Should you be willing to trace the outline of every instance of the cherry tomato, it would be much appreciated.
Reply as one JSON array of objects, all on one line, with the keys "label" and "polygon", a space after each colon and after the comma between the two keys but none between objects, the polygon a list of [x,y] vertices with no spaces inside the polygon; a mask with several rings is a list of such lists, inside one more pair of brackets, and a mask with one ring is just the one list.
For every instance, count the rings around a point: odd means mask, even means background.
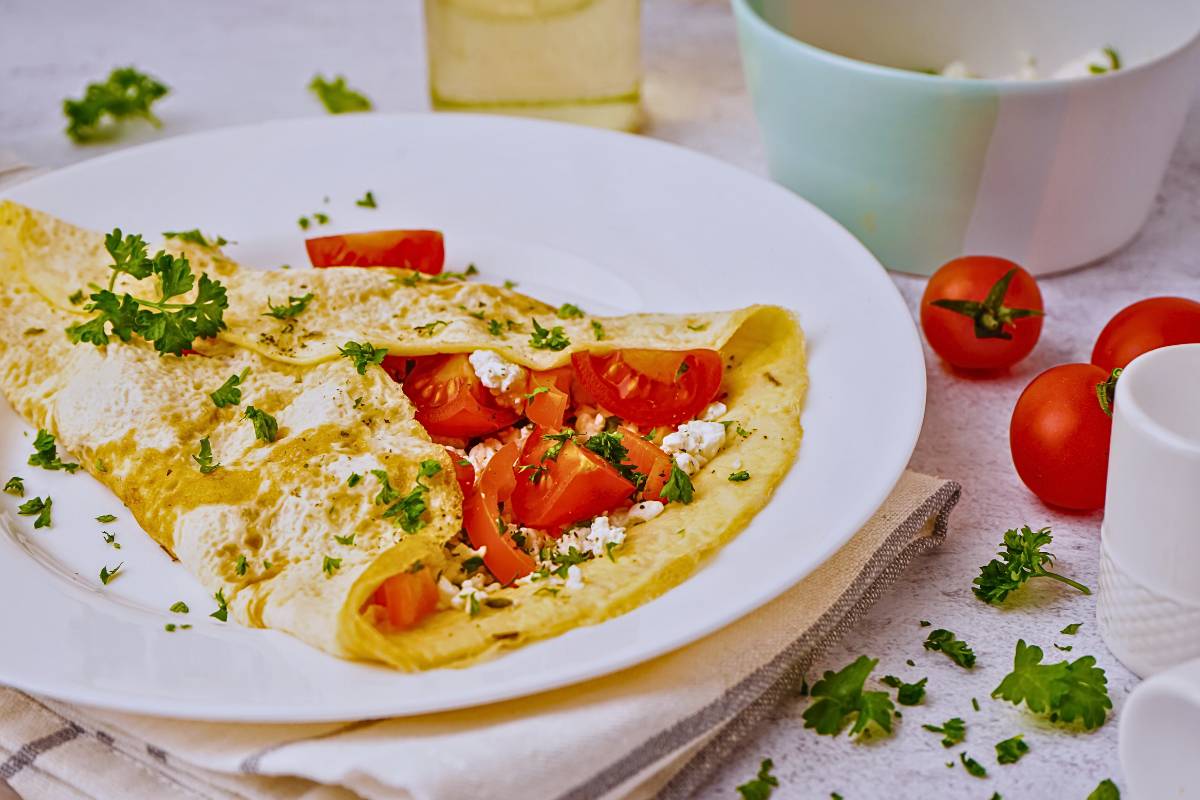
[{"label": "cherry tomato", "polygon": [[653,443],[628,428],[620,427],[621,443],[629,451],[624,463],[631,465],[636,471],[647,476],[643,489],[643,495],[647,500],[661,500],[661,491],[669,477],[672,462],[671,457]]},{"label": "cherry tomato", "polygon": [[[517,421],[519,414],[513,409],[500,406],[490,392],[479,379],[465,354],[448,354],[412,358],[415,364],[403,381],[403,390],[417,408],[416,419],[432,436],[465,437],[476,437],[488,435]],[[385,359],[385,369],[394,376],[397,365]]]},{"label": "cherry tomato", "polygon": [[410,628],[436,610],[439,600],[439,595],[433,573],[429,568],[423,568],[415,572],[407,572],[391,576],[382,583],[372,596],[369,604],[381,606],[385,613],[385,618],[389,628],[399,630]]},{"label": "cherry tomato", "polygon": [[1010,443],[1013,461],[1019,476],[1030,490],[1049,505],[1076,510],[1091,510],[1104,506],[1111,428],[1111,404],[1116,378],[1110,372],[1090,364],[1068,364],[1053,367],[1035,378],[1019,397],[1013,413],[1010,429]]},{"label": "cherry tomato", "polygon": [[716,396],[720,388],[724,368],[720,354],[713,350],[692,350],[680,352],[630,349],[599,355],[583,352],[572,355],[572,364],[581,384],[596,404],[610,412],[639,425],[673,425],[695,418]]},{"label": "cherry tomato", "polygon": [[464,526],[472,546],[477,549],[486,547],[483,557],[484,563],[498,581],[505,585],[533,571],[536,566],[533,558],[513,542],[510,533],[504,529],[499,504],[509,500],[515,487],[514,465],[518,455],[517,445],[511,442],[495,453],[481,474],[478,485],[466,494],[463,509]]},{"label": "cherry tomato", "polygon": [[447,452],[454,467],[456,480],[464,494],[474,486],[475,478],[475,471],[471,462],[463,457],[459,452],[447,448]]},{"label": "cherry tomato", "polygon": [[317,268],[343,266],[372,267],[379,266],[409,268],[431,276],[442,273],[445,258],[443,237],[439,230],[384,230],[367,232],[343,234],[307,239],[305,245],[312,265]]},{"label": "cherry tomato", "polygon": [[1091,356],[1092,363],[1106,370],[1125,367],[1136,357],[1148,351],[1177,344],[1200,343],[1200,303],[1182,297],[1155,297],[1136,302],[1117,313],[1107,324],[1099,335]]},{"label": "cherry tomato", "polygon": [[626,501],[636,488],[600,456],[578,445],[570,438],[559,439],[548,438],[545,430],[536,425],[527,440],[517,468],[518,476],[511,503],[514,516],[524,524],[532,527],[553,529],[609,511]]},{"label": "cherry tomato", "polygon": [[930,278],[921,301],[921,324],[927,340],[934,351],[952,366],[970,370],[993,370],[1011,367],[1029,354],[1037,343],[1042,328],[1043,301],[1035,279],[1016,263],[1001,258],[986,256],[968,256],[952,260],[943,266]]}]

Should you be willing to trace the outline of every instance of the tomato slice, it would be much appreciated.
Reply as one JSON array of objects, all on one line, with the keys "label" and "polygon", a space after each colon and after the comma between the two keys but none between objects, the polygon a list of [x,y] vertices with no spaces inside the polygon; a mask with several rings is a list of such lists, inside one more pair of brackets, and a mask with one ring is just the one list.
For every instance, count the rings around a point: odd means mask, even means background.
[{"label": "tomato slice", "polygon": [[472,463],[458,452],[446,447],[449,456],[454,467],[456,480],[464,494],[475,485],[475,471]]},{"label": "tomato slice", "polygon": [[445,259],[443,235],[438,230],[382,230],[377,231],[343,234],[307,239],[305,243],[311,264],[316,268],[343,266],[370,267],[382,266],[412,269],[428,275],[436,275],[442,272]]},{"label": "tomato slice", "polygon": [[374,593],[369,603],[383,607],[388,627],[398,630],[410,628],[435,611],[440,600],[433,571],[426,567],[414,572],[408,572],[394,575],[385,580]]},{"label": "tomato slice", "polygon": [[695,418],[716,396],[720,388],[724,366],[718,351],[698,349],[681,352],[642,350],[623,350],[600,355],[583,352],[572,355],[572,364],[579,379],[587,391],[603,409],[640,425],[674,425]]},{"label": "tomato slice", "polygon": [[414,358],[415,365],[403,382],[403,390],[417,408],[416,418],[431,435],[468,438],[488,435],[517,421],[519,414],[515,410],[498,405],[490,392],[477,377],[466,354],[450,354]]},{"label": "tomato slice", "polygon": [[[569,439],[562,441],[547,437],[545,429],[535,426],[527,441],[518,466],[518,476],[512,498],[512,509],[515,517],[525,525],[553,530],[573,522],[606,512],[622,504],[634,493],[635,487],[602,458]],[[557,456],[551,457],[552,448],[558,449]]]},{"label": "tomato slice", "polygon": [[566,388],[561,388],[561,378],[552,372],[532,372],[528,381],[528,391],[533,395],[526,403],[525,414],[529,420],[541,427],[553,430],[561,428],[569,403],[570,377],[569,368],[566,378]]},{"label": "tomato slice", "polygon": [[631,465],[636,471],[648,476],[643,488],[643,495],[647,500],[661,500],[661,491],[669,477],[672,463],[671,457],[657,446],[634,431],[622,426],[618,429],[621,434],[621,443],[629,452],[623,463]]},{"label": "tomato slice", "polygon": [[502,532],[499,505],[512,495],[515,485],[513,467],[518,455],[516,443],[510,443],[495,453],[482,473],[477,486],[467,493],[463,508],[463,519],[471,545],[477,549],[487,547],[482,560],[499,582],[505,585],[533,571],[536,566],[534,559],[515,544],[506,530]]}]

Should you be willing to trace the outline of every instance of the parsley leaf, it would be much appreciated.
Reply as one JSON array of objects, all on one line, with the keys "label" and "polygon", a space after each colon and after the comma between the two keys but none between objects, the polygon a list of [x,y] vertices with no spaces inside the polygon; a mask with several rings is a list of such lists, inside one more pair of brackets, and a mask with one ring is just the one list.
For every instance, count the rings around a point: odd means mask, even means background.
[{"label": "parsley leaf", "polygon": [[591,320],[591,326],[594,336],[597,341],[605,340],[605,331],[603,325],[599,322],[595,320]]},{"label": "parsley leaf", "polygon": [[936,629],[929,634],[924,643],[925,650],[940,651],[944,653],[956,664],[964,668],[972,668],[976,661],[976,657],[971,648],[964,641],[957,639],[954,633],[944,629]]},{"label": "parsley leaf", "polygon": [[811,688],[812,703],[803,713],[806,728],[814,728],[818,734],[838,735],[845,725],[848,717],[852,715],[857,717],[849,735],[858,735],[864,732],[872,722],[887,733],[891,732],[894,707],[887,693],[879,691],[863,691],[865,681],[879,661],[861,656],[839,672],[828,671]]},{"label": "parsley leaf", "polygon": [[[81,288],[68,296],[68,301],[73,305],[78,305],[82,304],[86,296]],[[41,332],[39,328],[37,332]]]},{"label": "parsley leaf", "polygon": [[503,335],[504,329],[500,321],[496,319],[491,319],[488,323],[488,333],[493,336],[499,336]]},{"label": "parsley leaf", "polygon": [[997,760],[998,764],[1011,764],[1015,763],[1025,754],[1030,750],[1029,745],[1023,741],[1022,735],[1017,735],[1000,742],[995,745]]},{"label": "parsley leaf", "polygon": [[436,320],[429,323],[412,327],[420,336],[431,337],[437,332],[439,328],[451,324],[445,320]]},{"label": "parsley leaf", "polygon": [[118,550],[121,549],[121,544],[116,541],[116,534],[108,531],[101,531],[105,543],[110,544],[113,548]]},{"label": "parsley leaf", "polygon": [[377,203],[372,191],[368,190],[363,197],[355,201],[356,205],[361,207],[375,209],[377,208]]},{"label": "parsley leaf", "polygon": [[356,534],[352,533],[344,536],[334,535],[335,541],[342,545],[350,546],[354,545]]},{"label": "parsley leaf", "polygon": [[24,488],[23,479],[19,476],[13,476],[4,484],[3,489],[5,492],[18,497],[24,497]]},{"label": "parsley leaf", "polygon": [[910,706],[917,705],[925,695],[925,688],[928,678],[923,678],[915,683],[906,683],[896,676],[888,675],[881,679],[881,682],[890,687],[897,689],[897,700],[901,705]]},{"label": "parsley leaf", "polygon": [[328,112],[334,114],[368,111],[372,109],[372,103],[367,97],[347,86],[344,76],[338,75],[331,81],[326,80],[319,72],[311,81],[308,88],[315,93]]},{"label": "parsley leaf", "polygon": [[661,496],[664,500],[680,502],[686,505],[692,503],[694,496],[694,488],[690,478],[676,463],[672,462],[671,472],[661,492]]},{"label": "parsley leaf", "polygon": [[198,228],[184,231],[164,231],[162,234],[164,238],[174,238],[186,242],[192,243],[209,248],[220,247],[228,243],[228,240],[218,235],[209,240]]},{"label": "parsley leaf", "polygon": [[107,585],[114,579],[121,569],[124,563],[122,562],[110,569],[106,566],[102,566],[99,575],[101,581],[103,585]]},{"label": "parsley leaf", "polygon": [[992,604],[1002,603],[1008,595],[1031,578],[1048,577],[1070,585],[1085,594],[1091,593],[1089,588],[1068,578],[1046,570],[1054,561],[1054,555],[1041,550],[1053,540],[1049,528],[1033,531],[1028,525],[1019,530],[1009,530],[1004,534],[1003,549],[999,554],[1000,560],[994,559],[980,569],[980,574],[973,582],[973,592],[980,599]]},{"label": "parsley leaf", "polygon": [[53,501],[48,495],[45,499],[34,497],[18,506],[18,514],[26,516],[36,516],[34,523],[34,529],[52,527],[51,512]]},{"label": "parsley leaf", "polygon": [[956,717],[948,720],[941,726],[935,726],[927,724],[921,726],[926,730],[937,733],[941,733],[944,736],[941,742],[944,748],[949,748],[965,740],[965,722],[960,718]]},{"label": "parsley leaf", "polygon": [[387,355],[387,350],[375,347],[370,343],[361,343],[350,341],[343,347],[339,347],[339,353],[353,361],[359,375],[364,375],[371,364],[380,365]]},{"label": "parsley leaf", "polygon": [[255,433],[256,439],[268,442],[274,442],[278,434],[278,425],[276,419],[271,415],[253,406],[248,406],[243,417],[251,420]]},{"label": "parsley leaf", "polygon": [[339,558],[333,558],[327,555],[325,555],[323,560],[322,569],[326,574],[328,576],[332,576],[336,571],[340,569],[342,560]]},{"label": "parsley leaf", "polygon": [[351,473],[348,477],[346,482],[348,487],[353,487],[357,485],[361,482],[363,476],[358,473]]},{"label": "parsley leaf", "polygon": [[218,607],[216,611],[212,612],[209,616],[223,622],[228,622],[228,613],[227,602],[223,594],[223,589],[218,589],[213,598],[218,602]]},{"label": "parsley leaf", "polygon": [[199,470],[202,474],[210,474],[222,465],[219,463],[215,463],[213,459],[213,454],[209,437],[205,436],[199,442],[199,452],[192,455],[193,460],[197,463]]},{"label": "parsley leaf", "polygon": [[1096,660],[1093,656],[1084,656],[1073,662],[1064,661],[1051,664],[1042,664],[1043,651],[1035,645],[1028,645],[1020,639],[1016,646],[1013,671],[1006,676],[992,693],[993,697],[1000,698],[1018,705],[1024,702],[1032,712],[1049,715],[1050,722],[1072,723],[1078,719],[1086,730],[1096,729],[1103,724],[1112,705],[1107,690],[1107,682],[1104,670],[1095,666]]},{"label": "parsley leaf", "polygon": [[1076,634],[1081,627],[1083,623],[1073,623],[1064,627],[1060,632],[1061,633],[1067,635],[1072,635]]},{"label": "parsley leaf", "polygon": [[95,517],[95,520],[103,524],[112,523],[110,522],[116,521],[117,517],[115,515],[106,513]]},{"label": "parsley leaf", "polygon": [[187,604],[182,600],[176,602],[170,606],[169,610],[175,613],[189,613],[190,610]]},{"label": "parsley leaf", "polygon": [[479,556],[471,556],[463,561],[461,566],[468,575],[472,574],[480,569],[484,566],[483,558]]},{"label": "parsley leaf", "polygon": [[216,390],[209,395],[216,407],[221,408],[240,404],[242,398],[241,385],[249,372],[249,368],[245,368],[240,375],[232,375]]},{"label": "parsley leaf", "polygon": [[742,482],[750,480],[750,473],[745,470],[741,470],[732,473],[728,476],[728,480],[732,482]]},{"label": "parsley leaf", "polygon": [[770,773],[774,765],[771,759],[767,758],[762,760],[755,778],[735,788],[744,800],[768,800],[775,788],[779,786],[778,778]]},{"label": "parsley leaf", "polygon": [[263,316],[270,316],[280,320],[284,320],[293,319],[305,310],[315,295],[311,293],[307,293],[302,296],[289,296],[287,304],[281,305],[273,305],[268,297],[269,311],[264,313]]},{"label": "parsley leaf", "polygon": [[143,118],[156,127],[161,127],[161,122],[151,111],[152,104],[169,92],[168,88],[156,79],[131,67],[113,69],[105,81],[89,83],[81,99],[67,99],[63,101],[63,112],[68,121],[66,133],[75,143],[82,143],[102,138],[109,132],[102,124],[106,116],[113,122],[133,118]]},{"label": "parsley leaf", "polygon": [[985,778],[987,775],[987,771],[979,762],[972,758],[964,751],[960,753],[960,759],[966,771],[971,775],[978,778]]},{"label": "parsley leaf", "polygon": [[388,505],[382,515],[386,519],[394,519],[405,532],[412,533],[425,526],[424,516],[427,509],[426,497],[429,490],[427,486],[421,482],[421,478],[431,477],[439,473],[443,467],[437,460],[423,460],[418,467],[418,475],[413,489],[406,495],[402,496],[391,485],[385,470],[371,470],[381,483],[381,489],[375,499],[375,504]]},{"label": "parsley leaf", "polygon": [[64,470],[72,474],[79,469],[79,465],[75,463],[64,463],[58,457],[55,437],[44,429],[39,429],[33,443],[35,453],[29,457],[27,463],[32,466],[37,466],[51,471]]},{"label": "parsley leaf", "polygon": [[248,567],[248,563],[244,554],[240,554],[235,564],[235,571],[238,576],[243,576],[246,574]]},{"label": "parsley leaf", "polygon": [[555,326],[550,329],[543,328],[536,319],[532,319],[533,329],[529,342],[530,346],[535,349],[547,349],[553,351],[561,351],[571,344],[562,326]]},{"label": "parsley leaf", "polygon": [[1088,796],[1086,800],[1120,800],[1120,793],[1118,789],[1111,779],[1103,779],[1097,786]]},{"label": "parsley leaf", "polygon": [[579,307],[571,303],[567,302],[562,304],[556,311],[556,316],[560,319],[582,318],[584,314],[583,310]]}]

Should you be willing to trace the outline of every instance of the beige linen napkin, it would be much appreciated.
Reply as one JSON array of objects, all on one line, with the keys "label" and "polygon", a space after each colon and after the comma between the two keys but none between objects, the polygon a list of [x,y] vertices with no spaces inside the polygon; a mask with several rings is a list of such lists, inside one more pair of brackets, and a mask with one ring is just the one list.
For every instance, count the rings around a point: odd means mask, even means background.
[{"label": "beige linen napkin", "polygon": [[99,797],[296,798],[462,798],[511,797],[555,799],[689,796],[771,708],[794,691],[815,657],[850,628],[916,557],[945,538],[948,515],[960,495],[957,484],[908,471],[875,516],[838,553],[792,590],[731,626],[685,648],[605,678],[531,697],[455,712],[394,719],[306,725],[246,725],[186,722],[79,708],[0,687],[0,800],[6,783],[26,799]]}]

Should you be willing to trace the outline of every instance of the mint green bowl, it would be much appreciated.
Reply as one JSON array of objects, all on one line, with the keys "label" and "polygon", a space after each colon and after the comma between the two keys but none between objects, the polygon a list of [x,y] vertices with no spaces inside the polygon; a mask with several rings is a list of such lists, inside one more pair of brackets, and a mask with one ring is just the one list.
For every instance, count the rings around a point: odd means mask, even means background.
[{"label": "mint green bowl", "polygon": [[[1001,255],[1043,274],[1087,264],[1118,249],[1134,237],[1147,218],[1200,78],[1200,4],[1184,0],[1160,0],[1153,15],[1123,0],[977,0],[968,3],[943,0],[733,0],[745,72],[766,147],[770,175],[830,213],[859,238],[891,269],[927,275],[952,258],[969,253]],[[1108,43],[1119,47],[1126,67],[1104,75],[1031,81],[947,78],[919,72],[962,59],[985,75],[1015,71],[1018,51],[1036,52],[1044,64],[1063,64]]]}]

